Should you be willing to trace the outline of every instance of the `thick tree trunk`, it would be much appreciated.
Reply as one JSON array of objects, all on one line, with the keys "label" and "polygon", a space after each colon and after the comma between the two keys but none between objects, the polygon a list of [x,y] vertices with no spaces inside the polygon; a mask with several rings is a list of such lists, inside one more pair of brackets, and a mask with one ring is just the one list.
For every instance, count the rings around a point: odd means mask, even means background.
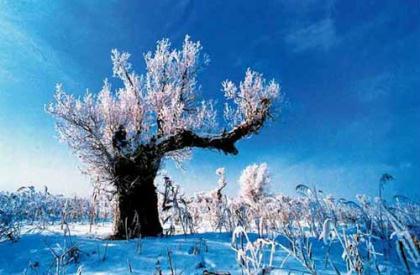
[{"label": "thick tree trunk", "polygon": [[[119,163],[117,171],[118,175],[117,188],[116,208],[114,220],[114,233],[113,237],[119,239],[131,238],[149,236],[158,236],[162,234],[162,228],[160,223],[158,211],[156,187],[154,185],[154,180],[158,169],[158,165],[144,165],[140,166],[132,162]],[[148,164],[155,164],[151,162]]]}]

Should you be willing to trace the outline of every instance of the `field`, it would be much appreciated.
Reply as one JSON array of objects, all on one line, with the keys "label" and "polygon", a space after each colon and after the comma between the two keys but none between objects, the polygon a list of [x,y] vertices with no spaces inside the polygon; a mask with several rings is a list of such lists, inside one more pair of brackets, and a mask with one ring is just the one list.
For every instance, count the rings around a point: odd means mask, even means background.
[{"label": "field", "polygon": [[[49,194],[47,190],[37,191],[31,187],[25,187],[14,193],[0,193],[1,221],[0,274],[206,274],[414,274],[419,272],[419,230],[420,206],[402,196],[395,196],[392,202],[360,195],[353,202],[324,195],[322,191],[300,185],[296,187],[297,195],[292,197],[264,192],[264,176],[251,183],[243,178],[240,193],[236,198],[230,198],[222,192],[226,184],[223,170],[217,170],[220,178],[217,189],[188,197],[182,194],[179,187],[167,176],[159,187],[160,218],[164,228],[165,236],[154,238],[137,238],[117,241],[106,238],[112,233],[113,204],[100,194],[93,199],[71,198]],[[389,178],[382,177],[378,187],[383,188]],[[265,166],[254,166],[259,170]]]},{"label": "field", "polygon": [[420,62],[420,1],[293,1],[287,0],[181,1],[25,0],[0,0],[0,275],[19,274],[139,274],[172,275],[355,274],[420,274],[420,126]]}]

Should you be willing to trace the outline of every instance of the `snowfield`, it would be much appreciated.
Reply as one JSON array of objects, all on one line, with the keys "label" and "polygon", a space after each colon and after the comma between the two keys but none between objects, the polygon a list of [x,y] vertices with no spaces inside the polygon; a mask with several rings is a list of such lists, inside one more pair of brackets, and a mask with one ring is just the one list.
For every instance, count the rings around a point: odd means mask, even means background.
[{"label": "snowfield", "polygon": [[[114,241],[105,239],[111,233],[111,222],[93,226],[91,232],[89,224],[73,224],[69,226],[71,236],[64,236],[63,231],[59,225],[51,226],[44,230],[39,230],[29,227],[25,227],[21,238],[16,242],[5,241],[0,243],[0,274],[153,274],[243,274],[235,253],[231,246],[232,233],[202,233],[186,235],[180,235],[158,238],[150,238]],[[274,254],[273,267],[270,274],[308,274],[299,262],[282,251],[278,251]],[[318,274],[336,274],[329,265],[325,266],[325,247],[322,242],[315,240],[314,253]],[[78,248],[78,257],[61,266],[58,271],[57,263],[52,251],[58,254],[73,246]],[[396,258],[394,262],[388,262],[379,266],[381,274],[406,274]],[[345,266],[340,263],[341,251],[339,246],[334,246],[331,250],[332,258],[341,272],[345,274]],[[269,251],[265,251],[263,262],[268,262]],[[250,239],[256,239],[256,234],[251,234]],[[370,274],[377,274],[372,269]],[[413,273],[420,272],[417,268]]]},{"label": "snowfield", "polygon": [[[159,199],[159,213],[165,237],[141,238],[130,234],[126,226],[128,240],[111,240],[107,237],[112,235],[113,203],[105,197],[97,195],[93,199],[71,198],[50,194],[47,189],[39,192],[32,187],[23,187],[14,193],[0,192],[0,274],[210,274],[216,275],[239,274],[420,274],[420,204],[403,196],[395,196],[391,202],[378,197],[372,198],[365,195],[356,195],[356,201],[337,199],[318,190],[304,185],[295,186],[298,196],[293,197],[265,192],[268,180],[266,165],[254,165],[247,168],[240,180],[239,197],[229,197],[222,192],[226,184],[223,169],[218,169],[219,180],[217,189],[186,196],[169,177],[165,177],[162,185],[158,185]],[[382,176],[379,187],[383,185]]]},{"label": "snowfield", "polygon": [[[174,273],[179,274],[202,274],[205,269],[217,271],[229,271],[233,274],[241,272],[236,262],[235,255],[230,247],[230,241],[231,235],[227,233],[212,233],[188,235],[182,235],[160,238],[150,238],[116,241],[109,241],[104,238],[111,233],[111,226],[109,222],[108,224],[93,227],[93,233],[89,233],[89,225],[83,225],[79,224],[70,226],[72,236],[71,240],[80,250],[80,258],[77,263],[68,264],[65,268],[68,275],[80,271],[84,274],[152,274],[158,270],[159,266],[164,274],[170,274],[170,266],[168,260],[168,252],[172,254]],[[64,237],[60,226],[52,226],[48,230],[40,232],[34,231],[24,234],[18,242],[4,242],[0,244],[0,274],[35,274],[54,273],[55,262],[50,249],[69,246],[68,239]],[[197,247],[204,251],[194,251]],[[203,259],[206,266],[201,265]]]}]

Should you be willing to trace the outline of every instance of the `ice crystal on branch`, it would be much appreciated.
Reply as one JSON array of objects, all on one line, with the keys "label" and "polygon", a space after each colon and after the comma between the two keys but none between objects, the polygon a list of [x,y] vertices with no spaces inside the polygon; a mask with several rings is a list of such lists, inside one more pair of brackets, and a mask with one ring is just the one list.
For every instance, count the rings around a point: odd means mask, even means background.
[{"label": "ice crystal on branch", "polygon": [[243,171],[241,175],[239,180],[240,186],[240,197],[246,202],[251,204],[257,202],[261,199],[268,195],[268,186],[270,182],[270,177],[266,162],[261,164],[255,164],[247,166]]},{"label": "ice crystal on branch", "polygon": [[233,107],[227,103],[225,105],[225,112],[224,112],[226,121],[232,125],[236,125],[243,122],[257,117],[263,114],[262,109],[266,108],[266,104],[274,99],[278,96],[280,89],[279,85],[273,80],[267,84],[266,81],[261,74],[255,72],[248,68],[245,75],[245,79],[240,83],[239,88],[232,82],[226,79],[222,84],[223,90],[227,99],[233,101],[235,107]]},{"label": "ice crystal on branch", "polygon": [[244,79],[238,86],[229,80],[222,83],[226,98],[232,103],[226,105],[225,116],[231,130],[226,126],[219,129],[216,122],[216,110],[213,101],[198,100],[197,74],[201,66],[207,62],[207,58],[201,54],[202,48],[201,43],[192,41],[186,35],[181,49],[172,49],[169,40],[165,39],[158,41],[156,51],[145,53],[146,72],[140,76],[134,71],[129,61],[130,54],[112,49],[113,76],[122,81],[122,87],[113,90],[107,79],[99,93],[86,92],[85,97],[77,98],[65,92],[62,85],[57,85],[55,101],[47,106],[47,111],[57,118],[57,128],[60,136],[82,160],[88,171],[109,181],[115,174],[114,168],[115,160],[121,157],[135,159],[146,150],[154,150],[156,157],[170,157],[180,161],[187,157],[192,147],[210,148],[233,154],[237,153],[234,143],[241,138],[256,132],[261,128],[269,113],[272,102],[279,94],[279,85],[273,81],[267,83],[260,74],[248,69]]}]

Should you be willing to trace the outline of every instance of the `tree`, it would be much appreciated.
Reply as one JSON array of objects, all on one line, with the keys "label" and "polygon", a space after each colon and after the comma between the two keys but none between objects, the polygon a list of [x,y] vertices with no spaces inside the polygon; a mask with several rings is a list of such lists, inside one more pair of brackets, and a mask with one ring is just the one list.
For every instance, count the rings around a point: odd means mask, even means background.
[{"label": "tree", "polygon": [[240,198],[251,205],[254,205],[260,201],[260,200],[268,195],[268,186],[271,180],[271,178],[269,174],[268,167],[266,163],[260,164],[255,164],[247,166],[242,172],[239,179],[240,189]]},{"label": "tree", "polygon": [[87,92],[83,98],[77,98],[65,92],[61,83],[56,86],[55,101],[46,106],[47,111],[56,118],[56,125],[61,140],[65,142],[81,160],[85,171],[95,179],[112,186],[116,195],[117,208],[114,224],[114,233],[116,238],[159,235],[162,231],[158,216],[156,191],[154,180],[164,159],[170,158],[180,161],[187,157],[193,147],[212,149],[235,155],[239,152],[234,144],[240,139],[257,133],[270,116],[273,100],[279,96],[279,85],[273,80],[269,83],[258,73],[248,69],[243,80],[238,86],[227,80],[222,83],[222,90],[227,100],[224,110],[225,128],[217,127],[216,111],[212,101],[197,101],[197,72],[208,62],[201,52],[202,48],[199,42],[192,42],[187,35],[181,50],[172,49],[169,40],[165,39],[158,42],[154,53],[150,52],[144,55],[146,66],[146,74],[140,75],[135,72],[128,60],[130,54],[112,49],[113,75],[122,81],[122,87],[113,92],[110,84],[106,79],[101,91],[97,94]]}]

